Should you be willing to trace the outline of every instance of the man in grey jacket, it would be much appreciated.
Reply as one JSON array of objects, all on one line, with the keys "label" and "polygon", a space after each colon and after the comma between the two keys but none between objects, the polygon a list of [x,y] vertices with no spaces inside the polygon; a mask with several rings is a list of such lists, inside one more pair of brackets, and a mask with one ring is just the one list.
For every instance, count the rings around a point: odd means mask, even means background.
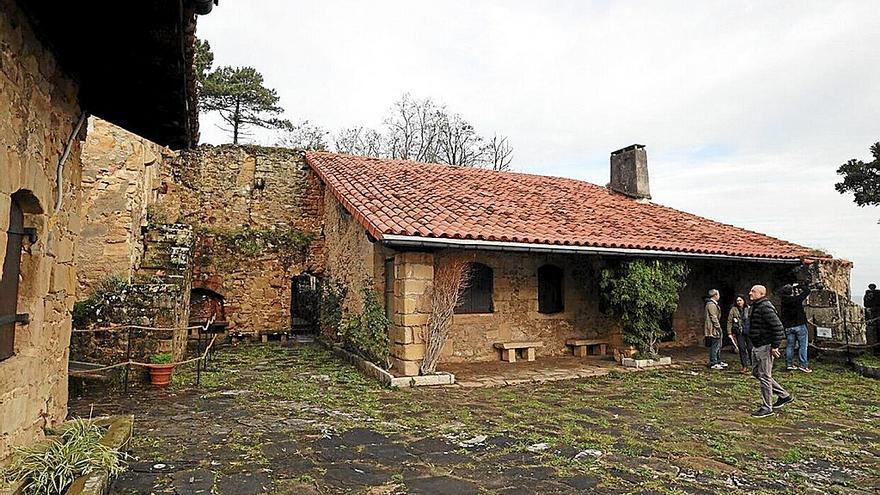
[{"label": "man in grey jacket", "polygon": [[708,298],[705,308],[705,321],[704,325],[705,335],[709,345],[709,368],[718,370],[723,369],[728,366],[727,363],[722,362],[720,355],[722,344],[723,334],[720,322],[721,316],[721,311],[718,302],[720,298],[720,292],[716,289],[710,289],[708,292]]}]

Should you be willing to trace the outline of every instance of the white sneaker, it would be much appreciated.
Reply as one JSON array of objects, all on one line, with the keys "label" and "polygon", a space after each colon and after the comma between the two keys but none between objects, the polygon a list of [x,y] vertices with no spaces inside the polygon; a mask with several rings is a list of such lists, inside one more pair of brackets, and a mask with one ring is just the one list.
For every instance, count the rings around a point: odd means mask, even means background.
[{"label": "white sneaker", "polygon": [[724,362],[721,362],[719,363],[721,367],[726,368],[728,367],[728,363]]},{"label": "white sneaker", "polygon": [[720,363],[713,365],[709,368],[712,369],[716,370],[720,370],[724,369],[724,366]]}]

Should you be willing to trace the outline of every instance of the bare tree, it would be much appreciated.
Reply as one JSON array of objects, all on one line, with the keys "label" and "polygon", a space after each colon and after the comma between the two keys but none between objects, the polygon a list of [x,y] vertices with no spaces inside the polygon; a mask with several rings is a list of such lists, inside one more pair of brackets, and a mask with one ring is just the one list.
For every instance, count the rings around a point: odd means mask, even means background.
[{"label": "bare tree", "polygon": [[383,121],[384,128],[383,132],[360,126],[346,128],[336,133],[333,140],[336,151],[356,155],[441,163],[460,166],[488,168],[494,170],[509,170],[513,151],[506,137],[495,134],[491,141],[486,141],[462,115],[448,111],[444,105],[435,103],[431,98],[418,99],[406,93],[392,105]]},{"label": "bare tree", "polygon": [[435,272],[433,283],[431,312],[422,336],[425,343],[425,355],[420,367],[420,374],[424,375],[434,373],[444,345],[448,339],[450,327],[454,310],[460,296],[469,283],[468,274],[469,265],[465,260],[454,259],[442,264]]},{"label": "bare tree", "polygon": [[444,111],[440,115],[439,123],[437,161],[441,163],[470,167],[479,166],[483,152],[482,139],[476,132],[473,126],[456,113],[450,114]]},{"label": "bare tree", "polygon": [[487,167],[497,171],[509,171],[512,158],[513,149],[510,145],[506,136],[500,136],[496,134],[486,145],[483,150],[483,160]]},{"label": "bare tree", "polygon": [[384,141],[383,137],[380,133],[373,129],[358,126],[343,129],[336,133],[334,137],[334,145],[337,152],[370,157],[380,157],[385,156],[384,151]]},{"label": "bare tree", "polygon": [[387,147],[386,153],[390,158],[420,161],[435,161],[437,150],[442,113],[446,110],[442,107],[438,107],[430,98],[419,100],[406,93],[396,102],[392,106],[388,115],[383,122],[386,129],[385,140]]},{"label": "bare tree", "polygon": [[297,124],[292,125],[290,129],[280,136],[276,144],[278,146],[308,150],[316,150],[323,151],[327,149],[326,137],[329,133],[318,125],[310,124],[307,120]]}]

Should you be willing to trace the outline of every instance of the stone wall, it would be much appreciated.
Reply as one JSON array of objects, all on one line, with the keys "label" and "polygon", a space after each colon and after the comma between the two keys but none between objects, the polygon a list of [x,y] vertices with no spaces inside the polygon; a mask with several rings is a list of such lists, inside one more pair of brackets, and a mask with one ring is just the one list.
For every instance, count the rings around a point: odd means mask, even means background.
[{"label": "stone wall", "polygon": [[[805,308],[811,337],[816,337],[816,327],[832,328],[832,338],[824,340],[836,343],[864,344],[869,343],[869,338],[864,308],[851,300],[850,275],[853,263],[843,260],[821,260],[801,267],[796,272],[796,280],[803,284],[821,284],[821,288],[813,291],[805,303]],[[815,338],[817,342],[823,339]]]},{"label": "stone wall", "polygon": [[370,283],[380,295],[384,292],[383,261],[384,248],[379,244],[370,241],[365,231],[335,198],[330,191],[325,191],[324,222],[323,230],[326,248],[326,266],[325,277],[329,282],[342,284],[347,289],[341,310],[351,313],[361,313],[363,305],[362,289]]},{"label": "stone wall", "polygon": [[82,299],[104,279],[116,275],[130,281],[143,256],[142,227],[147,226],[148,207],[157,200],[160,174],[165,157],[171,157],[171,151],[167,149],[100,119],[92,117],[89,121],[88,136],[83,147],[83,198],[80,211],[82,227],[76,264],[90,269],[78,271],[78,298]]},{"label": "stone wall", "polygon": [[[504,341],[541,341],[545,346],[537,350],[537,356],[563,355],[570,353],[564,341],[571,338],[605,338],[616,347],[624,346],[619,326],[602,312],[598,282],[600,270],[612,259],[594,255],[543,255],[505,252],[448,250],[434,253],[409,252],[395,254],[393,325],[390,331],[394,369],[399,374],[416,374],[424,352],[422,333],[430,312],[430,295],[434,270],[453,257],[483,263],[493,269],[493,312],[484,314],[456,314],[453,318],[450,340],[445,347],[441,361],[447,363],[498,360],[498,352],[492,344]],[[679,306],[670,323],[674,333],[673,339],[661,344],[665,347],[702,345],[705,295],[711,288],[721,289],[723,310],[728,311],[736,294],[747,294],[750,287],[759,283],[768,286],[771,291],[793,272],[791,265],[745,262],[690,261],[691,270],[682,293]],[[552,314],[538,313],[537,269],[546,263],[563,269],[564,311]]]},{"label": "stone wall", "polygon": [[[196,236],[193,270],[193,288],[208,289],[225,297],[225,311],[230,331],[257,334],[287,331],[290,327],[291,278],[305,272],[320,274],[325,266],[321,227],[321,217],[324,203],[323,186],[307,166],[301,152],[289,149],[252,146],[223,145],[219,146],[204,146],[182,153],[173,159],[156,210],[168,218],[193,226]],[[304,250],[284,248],[282,238],[288,234],[308,236],[311,240]],[[247,244],[255,239],[265,248],[248,250]]]},{"label": "stone wall", "polygon": [[[58,67],[50,50],[43,46],[15,1],[0,0],[0,172],[0,232],[7,232],[12,195],[18,192],[24,197],[25,226],[37,229],[36,243],[24,242],[16,312],[30,314],[30,323],[16,325],[14,355],[0,362],[0,459],[9,454],[13,448],[38,439],[47,425],[56,425],[65,418],[67,403],[67,365],[72,309],[76,291],[75,264],[76,241],[80,228],[78,207],[82,166],[80,159],[82,133],[76,136],[62,175],[63,190],[61,210],[54,212],[57,194],[56,166],[80,115],[76,84]],[[0,235],[0,257],[6,252],[7,235]]]}]

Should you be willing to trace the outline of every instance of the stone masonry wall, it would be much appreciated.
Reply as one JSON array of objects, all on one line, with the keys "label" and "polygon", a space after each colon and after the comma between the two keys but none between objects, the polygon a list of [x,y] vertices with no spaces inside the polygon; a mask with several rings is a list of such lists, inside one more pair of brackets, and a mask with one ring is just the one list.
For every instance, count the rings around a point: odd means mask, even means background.
[{"label": "stone masonry wall", "polygon": [[816,326],[831,328],[832,338],[825,340],[841,344],[863,344],[870,343],[867,328],[866,317],[864,308],[851,300],[850,273],[853,265],[849,262],[842,260],[821,260],[802,267],[796,271],[797,281],[801,283],[821,283],[823,288],[813,291],[805,303],[805,307],[811,336],[815,336]]},{"label": "stone masonry wall", "polygon": [[367,281],[371,282],[380,295],[384,289],[384,281],[381,248],[379,244],[370,242],[365,231],[335,198],[330,191],[325,191],[324,230],[326,249],[326,270],[325,275],[328,281],[342,284],[347,290],[347,296],[341,305],[343,311],[355,314],[362,312],[363,302],[362,291]]},{"label": "stone masonry wall", "polygon": [[[17,307],[17,312],[30,314],[30,323],[16,325],[14,355],[0,362],[0,460],[10,454],[13,448],[36,440],[42,436],[44,427],[64,421],[67,410],[67,366],[71,321],[70,316],[75,297],[75,247],[80,228],[78,207],[82,166],[80,159],[82,133],[74,139],[72,149],[63,171],[63,204],[58,214],[54,212],[57,193],[56,166],[80,114],[77,98],[77,85],[58,67],[50,50],[43,46],[16,1],[0,0],[0,232],[5,233],[8,227],[11,196],[17,192],[25,195],[25,226],[37,228],[37,243],[24,242]],[[0,234],[0,256],[4,256],[8,237]]]},{"label": "stone masonry wall", "polygon": [[[257,334],[288,330],[290,325],[291,278],[305,272],[320,274],[324,266],[324,248],[321,232],[321,218],[323,207],[323,186],[307,166],[301,152],[289,149],[252,146],[223,145],[219,146],[204,146],[180,154],[170,165],[171,174],[165,181],[157,209],[164,217],[193,226],[196,236],[193,272],[193,287],[209,289],[223,296],[230,331]],[[229,239],[250,233],[273,233],[298,232],[310,236],[312,241],[303,253],[283,253],[266,250],[248,255],[231,256],[239,246],[229,245]]]},{"label": "stone masonry wall", "polygon": [[[456,314],[453,319],[451,356],[443,361],[458,362],[477,360],[489,361],[498,359],[497,351],[493,346],[494,342],[513,341],[541,341],[545,346],[537,350],[537,356],[562,355],[571,351],[564,344],[569,338],[596,338],[607,336],[614,325],[599,309],[598,278],[600,263],[599,257],[541,255],[518,253],[490,252],[464,252],[457,255],[486,265],[494,270],[493,303],[495,312],[490,314]],[[537,269],[546,263],[563,269],[564,311],[552,314],[538,313]]]},{"label": "stone masonry wall", "polygon": [[83,148],[83,198],[80,212],[82,227],[77,258],[78,266],[90,268],[78,272],[78,298],[83,299],[103,280],[114,275],[120,275],[127,280],[131,279],[141,260],[143,249],[141,228],[147,225],[148,207],[157,200],[160,171],[165,157],[171,155],[171,151],[103,120],[92,117],[89,121],[88,136]]},{"label": "stone masonry wall", "polygon": [[[453,318],[450,340],[444,348],[441,363],[491,361],[500,359],[493,343],[505,341],[541,341],[545,346],[537,350],[537,356],[564,355],[571,351],[564,345],[568,338],[606,338],[615,347],[624,346],[618,325],[602,313],[598,280],[600,271],[610,259],[592,255],[543,255],[501,252],[448,250],[435,253],[397,253],[395,259],[393,326],[390,331],[394,369],[400,375],[418,374],[418,365],[424,354],[422,333],[430,312],[430,294],[434,270],[454,256],[488,265],[493,271],[493,312],[484,314],[456,314]],[[664,343],[665,347],[703,345],[704,296],[710,288],[719,288],[724,296],[721,305],[728,309],[736,293],[747,293],[752,284],[762,283],[772,288],[791,270],[791,266],[756,263],[733,263],[692,261],[686,287],[681,296],[679,308],[673,317],[674,340]],[[545,263],[563,268],[564,311],[553,314],[538,313],[537,269]]]}]

